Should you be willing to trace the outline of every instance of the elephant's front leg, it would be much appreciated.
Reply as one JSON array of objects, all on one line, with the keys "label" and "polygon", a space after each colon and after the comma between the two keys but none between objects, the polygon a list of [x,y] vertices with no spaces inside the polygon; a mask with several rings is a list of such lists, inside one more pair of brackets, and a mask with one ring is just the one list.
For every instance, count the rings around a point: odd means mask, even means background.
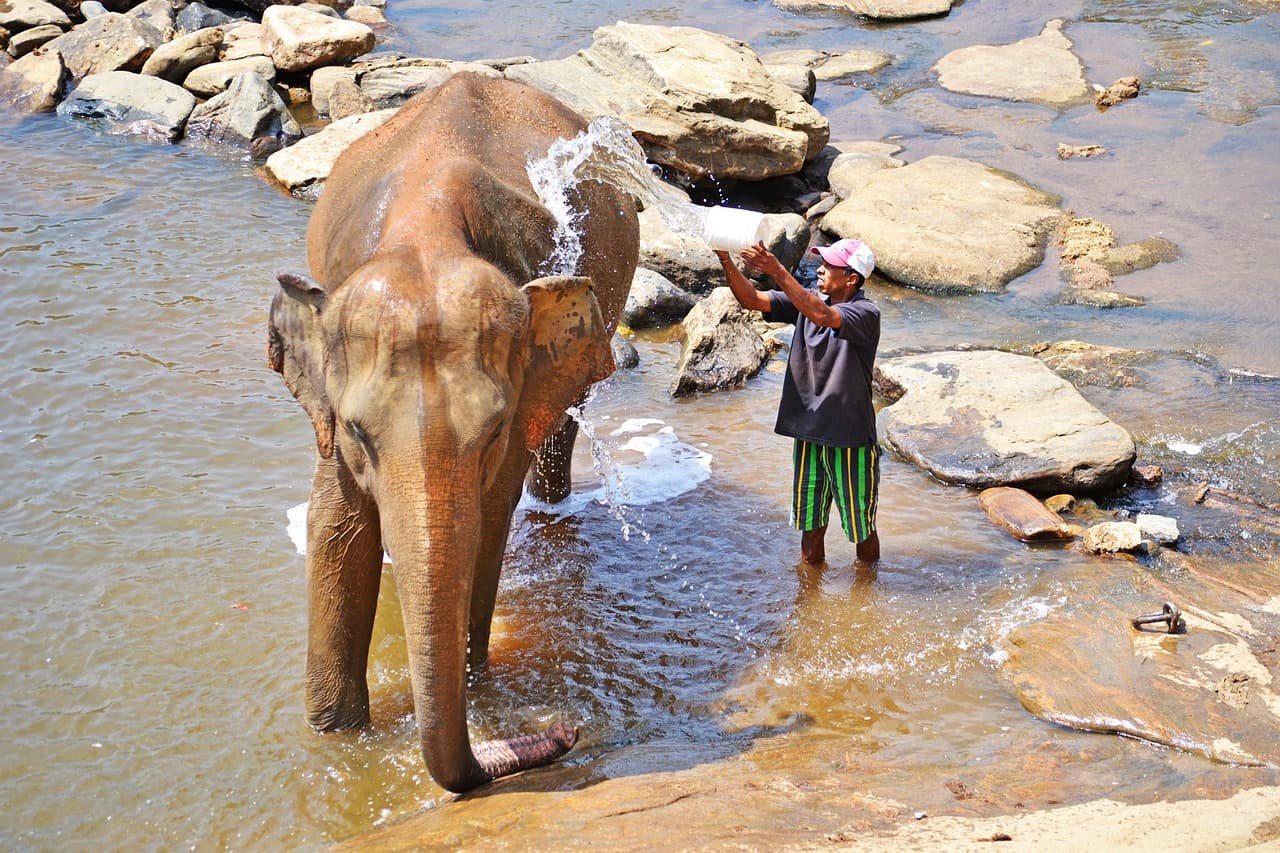
[{"label": "elephant's front leg", "polygon": [[366,671],[382,569],[382,546],[376,505],[355,486],[345,465],[336,454],[334,459],[318,459],[307,518],[308,651],[306,669],[306,705],[308,722],[317,730],[328,731],[361,726],[369,720],[369,706]]},{"label": "elephant's front leg", "polygon": [[[530,494],[536,499],[548,503],[557,503],[566,499],[570,493],[572,485],[571,466],[573,452],[579,424],[572,416],[564,415],[561,423],[544,441],[535,453],[533,465],[530,469],[526,484]],[[585,399],[585,394],[578,401],[579,407]]]}]

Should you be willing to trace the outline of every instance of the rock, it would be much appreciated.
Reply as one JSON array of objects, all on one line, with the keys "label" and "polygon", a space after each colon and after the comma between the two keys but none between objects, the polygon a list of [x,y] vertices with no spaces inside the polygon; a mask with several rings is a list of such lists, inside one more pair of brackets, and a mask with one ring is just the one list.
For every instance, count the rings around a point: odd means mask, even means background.
[{"label": "rock", "polygon": [[148,76],[154,76],[176,83],[182,83],[195,68],[215,62],[224,36],[223,29],[214,27],[185,34],[159,47],[142,66],[141,73]]},{"label": "rock", "polygon": [[1069,512],[1074,508],[1076,501],[1075,497],[1069,494],[1057,494],[1045,499],[1044,506],[1051,511],[1060,514]]},{"label": "rock", "polygon": [[1108,153],[1107,149],[1103,146],[1094,144],[1078,145],[1071,145],[1059,143],[1057,147],[1057,153],[1058,159],[1063,160],[1078,158],[1089,158],[1102,155]]},{"label": "rock", "polygon": [[164,36],[153,27],[132,17],[116,13],[106,13],[90,20],[46,44],[42,50],[60,52],[73,83],[89,75],[112,71],[139,71],[154,50],[164,43]]},{"label": "rock", "polygon": [[56,51],[43,51],[29,54],[0,69],[0,104],[6,104],[15,109],[28,112],[44,112],[52,110],[58,105],[68,75],[60,54]]},{"label": "rock", "polygon": [[64,30],[55,24],[46,24],[21,31],[13,35],[9,40],[7,50],[10,55],[15,58],[21,58],[46,43],[61,36]]},{"label": "rock", "polygon": [[169,0],[145,0],[129,9],[126,14],[156,29],[163,37],[167,41],[174,37],[176,25],[176,5]]},{"label": "rock", "polygon": [[1092,553],[1112,553],[1126,551],[1136,551],[1142,547],[1142,533],[1138,525],[1132,522],[1103,522],[1087,527],[1083,537],[1083,546]]},{"label": "rock", "polygon": [[[203,137],[219,143],[248,147],[258,139],[271,138],[281,143],[302,137],[301,128],[269,81],[251,70],[235,77],[228,89],[195,108],[188,121],[186,134],[190,137]],[[257,150],[262,153],[262,142]]]},{"label": "rock", "polygon": [[86,76],[58,107],[59,115],[85,119],[112,134],[140,135],[166,141],[174,141],[180,137],[185,123],[196,104],[195,98],[183,88],[158,78],[124,71],[110,71]]},{"label": "rock", "polygon": [[1008,487],[994,487],[982,491],[979,496],[979,504],[991,520],[1021,541],[1065,540],[1073,537],[1071,531],[1056,514],[1025,490]]},{"label": "rock", "polygon": [[765,68],[774,78],[802,97],[806,102],[812,104],[816,91],[817,78],[812,68],[801,64],[780,64],[765,62]]},{"label": "rock", "polygon": [[358,5],[350,7],[343,16],[348,20],[363,24],[375,30],[389,26],[389,21],[381,10],[373,6]]},{"label": "rock", "polygon": [[238,19],[226,13],[213,9],[197,0],[194,0],[183,7],[176,17],[174,26],[177,33],[182,34],[189,33],[208,28],[218,27],[228,30]]},{"label": "rock", "polygon": [[1142,488],[1153,488],[1159,486],[1163,480],[1163,469],[1157,465],[1134,465],[1130,472],[1129,483]]},{"label": "rock", "polygon": [[799,11],[813,11],[840,10],[879,20],[905,20],[946,15],[950,10],[954,0],[774,0],[774,5],[784,10]]},{"label": "rock", "polygon": [[951,91],[1018,101],[1030,101],[1061,107],[1085,97],[1088,93],[1081,62],[1071,50],[1072,44],[1062,32],[1062,20],[1054,20],[1049,22],[1038,36],[1007,45],[980,45],[959,49],[944,56],[934,67],[942,87]]},{"label": "rock", "polygon": [[1118,80],[1109,87],[1095,92],[1094,100],[1096,105],[1102,110],[1115,105],[1126,99],[1134,98],[1138,95],[1141,85],[1141,79],[1135,76],[1122,78]]},{"label": "rock", "polygon": [[[715,254],[703,241],[700,234],[689,231],[674,232],[657,208],[649,208],[639,213],[641,242],[640,253],[640,266],[655,271],[682,289],[694,294],[703,294],[724,282],[723,272]],[[810,226],[805,218],[797,214],[765,214],[766,234],[763,242],[789,270],[793,268],[803,259],[810,238]]]},{"label": "rock", "polygon": [[838,80],[858,74],[866,74],[878,72],[892,63],[892,56],[884,52],[872,50],[855,50],[831,56],[814,67],[814,74],[819,81],[827,81]]},{"label": "rock", "polygon": [[1080,258],[1073,262],[1067,269],[1068,276],[1073,287],[1088,290],[1104,290],[1110,288],[1113,283],[1113,277],[1104,266],[1089,258]]},{"label": "rock", "polygon": [[[486,76],[500,76],[499,72],[483,64],[434,59],[409,59],[396,58],[353,65],[354,74],[351,81],[358,90],[358,103],[366,105],[362,112],[400,106],[415,94],[438,86],[455,73],[469,71]],[[354,113],[355,107],[348,106],[344,109],[336,109],[331,102],[329,106],[331,116],[338,118]]]},{"label": "rock", "polygon": [[611,349],[616,367],[623,370],[636,368],[639,364],[640,360],[638,351],[632,343],[619,335],[615,333],[611,340]]},{"label": "rock", "polygon": [[271,82],[275,80],[276,68],[266,56],[250,56],[242,59],[210,63],[196,68],[183,80],[183,87],[200,97],[208,98],[227,90],[235,78],[244,73],[255,73]]},{"label": "rock", "polygon": [[323,182],[331,170],[335,159],[355,140],[379,126],[391,117],[397,110],[389,109],[350,117],[332,123],[321,131],[271,155],[265,163],[266,173],[292,193],[318,197]]},{"label": "rock", "polygon": [[1131,387],[1139,384],[1140,378],[1132,369],[1133,365],[1150,362],[1153,358],[1152,354],[1138,350],[1091,344],[1073,340],[1036,344],[1031,353],[1057,374],[1076,386]]},{"label": "rock", "polygon": [[262,42],[262,25],[254,22],[234,22],[221,28],[224,33],[222,46],[218,57],[219,61],[230,61],[255,56],[265,56],[267,51]]},{"label": "rock", "polygon": [[72,19],[61,9],[43,0],[5,0],[0,6],[0,27],[12,34],[16,34],[29,29],[51,25],[57,26],[61,31],[72,28]]},{"label": "rock", "polygon": [[303,72],[320,66],[337,64],[361,55],[371,50],[377,40],[371,28],[356,22],[330,18],[316,12],[289,6],[271,6],[262,14],[263,44],[274,65],[282,72]]},{"label": "rock", "polygon": [[505,75],[549,92],[589,119],[602,115],[616,115],[629,125],[652,161],[700,180],[709,176],[755,181],[796,173],[825,146],[829,135],[828,120],[796,93],[774,78],[747,44],[692,27],[664,27],[622,23],[597,29],[591,46],[568,59],[511,66]]},{"label": "rock", "polygon": [[901,455],[946,482],[981,487],[1011,485],[1039,493],[1069,492],[1074,494],[1105,491],[1123,483],[1137,453],[1131,436],[1082,398],[1077,390],[1033,357],[980,349],[968,352],[938,352],[881,359],[874,371],[876,387],[894,403],[880,411],[881,437]]},{"label": "rock", "polygon": [[1071,288],[1061,297],[1062,304],[1073,304],[1102,309],[1140,307],[1145,304],[1145,299],[1140,296],[1125,294],[1111,291],[1079,288]]},{"label": "rock", "polygon": [[97,0],[85,0],[79,4],[79,11],[87,21],[101,16],[107,14],[110,10],[102,3]]},{"label": "rock", "polygon": [[1176,519],[1155,514],[1139,513],[1136,517],[1135,522],[1140,530],[1142,536],[1149,538],[1162,545],[1170,546],[1176,544],[1180,538],[1180,531]]},{"label": "rock", "polygon": [[1092,258],[1112,275],[1124,275],[1135,271],[1149,268],[1159,263],[1175,260],[1181,257],[1181,250],[1169,240],[1154,235],[1137,242],[1107,249]]},{"label": "rock", "polygon": [[858,237],[873,247],[877,257],[877,271],[903,284],[932,291],[999,291],[1010,281],[1042,263],[1047,237],[1060,217],[1056,198],[1009,174],[971,160],[942,156],[931,156],[899,168],[884,168],[867,175],[856,198],[842,202],[822,219],[822,228],[843,237]]},{"label": "rock", "polygon": [[298,9],[315,12],[330,18],[341,19],[343,16],[335,9],[329,6],[313,2],[289,4]]},{"label": "rock", "polygon": [[735,386],[756,375],[768,360],[769,354],[760,336],[752,326],[752,314],[741,307],[727,287],[718,287],[694,307],[683,322],[685,338],[682,354],[676,368],[676,375],[669,388],[669,393],[676,398],[699,392],[719,390]]},{"label": "rock", "polygon": [[621,322],[632,329],[642,329],[669,325],[681,321],[699,301],[695,296],[677,286],[658,273],[644,268],[637,268],[627,300],[621,315]]},{"label": "rock", "polygon": [[841,146],[841,151],[831,163],[827,173],[829,188],[842,199],[850,199],[858,195],[871,176],[884,169],[901,168],[906,162],[893,156],[901,151],[901,147],[895,144],[876,142],[861,142]]}]

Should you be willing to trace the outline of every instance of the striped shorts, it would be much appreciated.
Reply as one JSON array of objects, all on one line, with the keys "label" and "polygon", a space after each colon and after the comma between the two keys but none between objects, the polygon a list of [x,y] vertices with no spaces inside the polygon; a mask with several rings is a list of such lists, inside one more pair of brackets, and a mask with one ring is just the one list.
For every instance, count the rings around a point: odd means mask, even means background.
[{"label": "striped shorts", "polygon": [[852,542],[860,542],[868,538],[875,530],[879,480],[879,447],[875,444],[849,448],[829,446],[796,439],[793,452],[794,472],[791,524],[798,530],[807,531],[828,525],[830,506],[834,498],[845,535]]}]

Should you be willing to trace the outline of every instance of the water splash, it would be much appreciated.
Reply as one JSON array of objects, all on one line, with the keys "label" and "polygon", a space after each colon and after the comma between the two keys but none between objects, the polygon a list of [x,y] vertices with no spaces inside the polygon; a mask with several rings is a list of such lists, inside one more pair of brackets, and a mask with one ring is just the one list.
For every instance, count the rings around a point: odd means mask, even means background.
[{"label": "water splash", "polygon": [[571,201],[571,190],[583,182],[593,180],[614,186],[635,197],[643,209],[656,209],[670,230],[701,235],[705,224],[702,209],[690,202],[680,190],[662,181],[645,158],[644,152],[626,124],[616,117],[602,116],[593,120],[579,136],[554,142],[544,158],[529,161],[526,168],[535,193],[556,220],[555,248],[540,270],[542,275],[574,275],[582,255],[581,222],[587,211],[575,209]]}]

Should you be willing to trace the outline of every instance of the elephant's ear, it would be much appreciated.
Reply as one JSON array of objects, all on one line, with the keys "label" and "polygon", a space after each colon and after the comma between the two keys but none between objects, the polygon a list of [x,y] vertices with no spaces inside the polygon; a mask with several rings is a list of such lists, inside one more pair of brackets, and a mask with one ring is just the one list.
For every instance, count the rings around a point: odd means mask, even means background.
[{"label": "elephant's ear", "polygon": [[318,451],[324,458],[332,458],[334,451],[334,413],[325,391],[323,348],[318,319],[326,301],[326,293],[318,283],[304,276],[282,273],[277,278],[282,286],[273,299],[270,311],[267,347],[267,356],[270,367],[283,376],[286,385],[307,413],[315,430]]},{"label": "elephant's ear", "polygon": [[521,430],[528,450],[536,450],[557,425],[565,410],[574,403],[590,384],[608,377],[615,368],[610,342],[610,335],[593,292],[590,279],[585,277],[548,277],[534,280],[523,286],[531,308],[528,336],[529,361],[515,425]]}]

